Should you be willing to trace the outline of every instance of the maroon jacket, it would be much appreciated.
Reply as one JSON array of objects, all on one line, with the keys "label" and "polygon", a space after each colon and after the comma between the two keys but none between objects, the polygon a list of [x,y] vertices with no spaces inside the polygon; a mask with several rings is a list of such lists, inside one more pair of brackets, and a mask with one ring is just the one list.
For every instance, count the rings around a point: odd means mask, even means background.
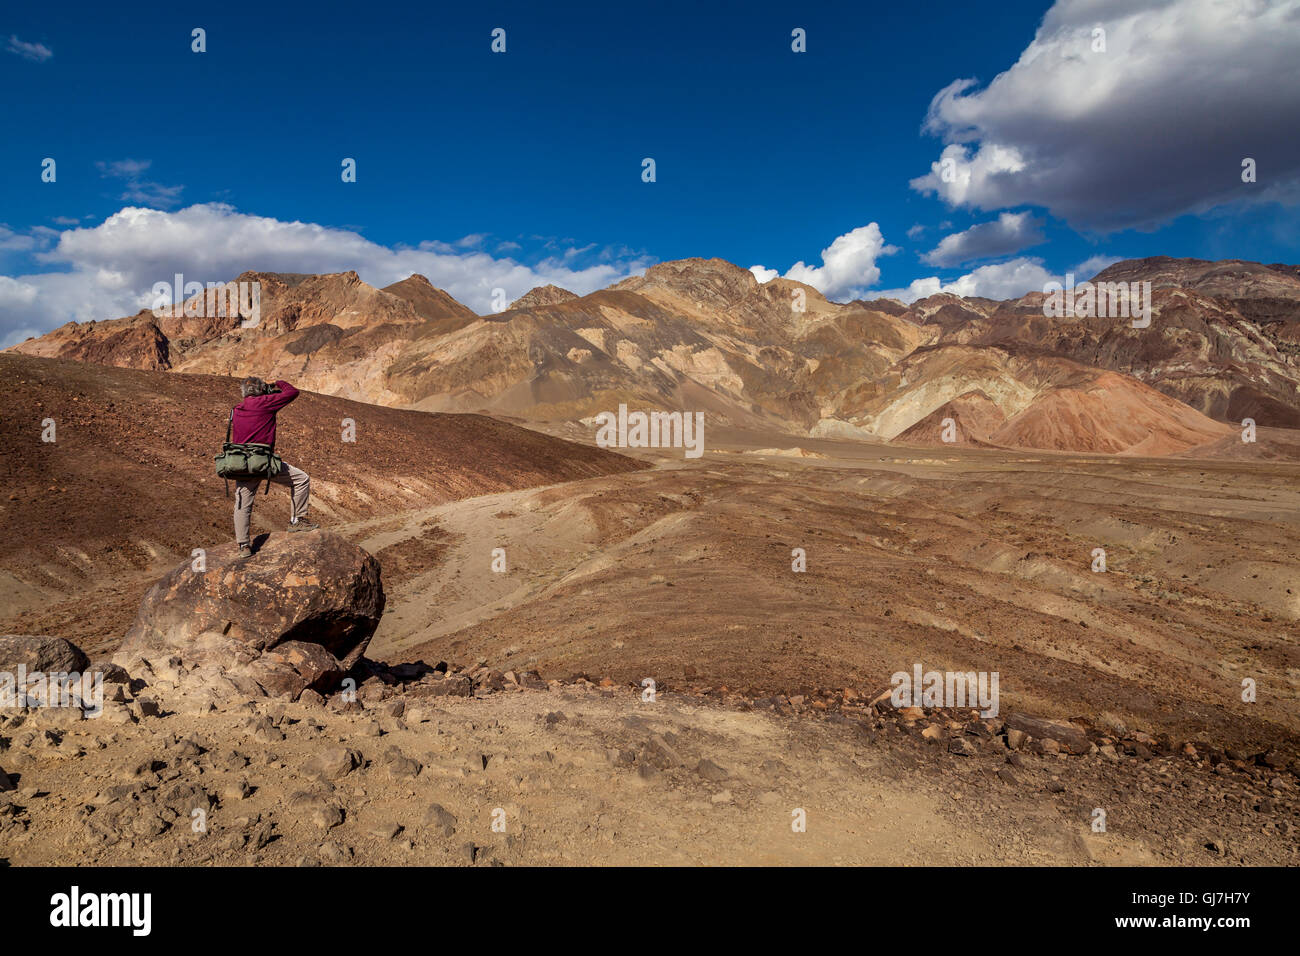
[{"label": "maroon jacket", "polygon": [[232,411],[231,441],[236,444],[257,443],[274,446],[276,438],[276,416],[278,411],[293,401],[300,391],[287,382],[282,380],[275,383],[279,393],[245,397]]}]

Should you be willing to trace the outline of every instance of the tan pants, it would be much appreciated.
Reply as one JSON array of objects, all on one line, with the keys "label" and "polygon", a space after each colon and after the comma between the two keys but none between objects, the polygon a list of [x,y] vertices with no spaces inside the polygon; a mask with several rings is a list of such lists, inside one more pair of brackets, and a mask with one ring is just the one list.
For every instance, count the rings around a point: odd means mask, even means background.
[{"label": "tan pants", "polygon": [[[308,474],[286,462],[279,474],[271,479],[271,483],[288,487],[291,492],[291,523],[307,517],[309,507],[310,481]],[[265,487],[265,479],[252,480],[237,480],[234,501],[234,523],[237,544],[248,544],[253,503],[259,488]]]}]

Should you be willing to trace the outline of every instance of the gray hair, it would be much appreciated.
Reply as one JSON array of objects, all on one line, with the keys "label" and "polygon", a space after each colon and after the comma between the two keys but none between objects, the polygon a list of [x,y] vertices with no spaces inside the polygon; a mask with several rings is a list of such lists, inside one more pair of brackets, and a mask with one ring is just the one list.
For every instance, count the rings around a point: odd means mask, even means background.
[{"label": "gray hair", "polygon": [[252,396],[267,394],[271,387],[266,382],[259,378],[255,377],[247,377],[241,384],[241,395],[245,398]]}]

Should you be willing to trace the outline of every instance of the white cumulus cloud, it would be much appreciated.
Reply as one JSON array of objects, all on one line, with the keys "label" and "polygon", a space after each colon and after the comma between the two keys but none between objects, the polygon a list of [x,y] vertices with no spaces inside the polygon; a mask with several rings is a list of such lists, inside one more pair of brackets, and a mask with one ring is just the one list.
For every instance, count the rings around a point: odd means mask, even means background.
[{"label": "white cumulus cloud", "polygon": [[[878,224],[871,222],[838,237],[822,253],[822,264],[818,266],[807,264],[801,260],[787,270],[785,277],[814,287],[832,301],[846,301],[860,296],[863,291],[879,280],[880,271],[875,262],[879,257],[897,252],[898,248],[886,244]],[[761,265],[754,265],[749,268],[761,282],[776,278],[777,271]]]},{"label": "white cumulus cloud", "polygon": [[[947,143],[929,172],[910,185],[955,207],[992,210],[1028,205],[1042,207],[1078,228],[1105,232],[1129,227],[1150,228],[1183,214],[1241,201],[1300,202],[1300,198],[1300,0],[1056,0],[1020,59],[981,89],[973,79],[959,79],[940,90],[931,103],[925,127]],[[1242,183],[1242,162],[1250,158],[1257,162],[1257,183]]]},{"label": "white cumulus cloud", "polygon": [[980,267],[954,280],[945,282],[936,276],[916,279],[905,288],[871,291],[866,298],[894,298],[909,304],[919,299],[942,292],[950,293],[964,297],[982,297],[1001,300],[1018,297],[1032,291],[1042,291],[1043,285],[1055,278],[1037,258],[1020,257],[1000,263],[995,263]]},{"label": "white cumulus cloud", "polygon": [[50,271],[0,278],[0,345],[7,346],[71,320],[85,321],[131,315],[152,303],[152,285],[182,273],[187,281],[226,281],[245,271],[324,273],[354,270],[367,282],[380,288],[418,272],[482,315],[492,311],[493,289],[504,289],[506,301],[513,301],[536,285],[555,284],[583,295],[643,270],[650,262],[642,257],[616,258],[585,267],[576,265],[561,251],[532,266],[473,249],[474,242],[443,243],[432,239],[415,247],[386,247],[349,230],[241,213],[226,204],[201,204],[174,211],[126,206],[97,226],[63,230],[49,249],[33,256]]}]

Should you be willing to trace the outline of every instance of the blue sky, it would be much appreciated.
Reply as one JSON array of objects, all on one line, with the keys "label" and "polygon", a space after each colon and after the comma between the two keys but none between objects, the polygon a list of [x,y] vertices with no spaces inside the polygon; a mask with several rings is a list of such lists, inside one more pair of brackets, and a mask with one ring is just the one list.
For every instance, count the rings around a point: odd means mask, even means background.
[{"label": "blue sky", "polygon": [[[71,320],[121,316],[145,305],[151,285],[178,270],[199,281],[230,279],[241,270],[326,271],[353,268],[378,285],[419,270],[481,312],[496,287],[517,298],[534,282],[554,281],[584,293],[660,260],[708,255],[806,280],[838,299],[889,292],[907,298],[946,287],[969,294],[1017,295],[1082,264],[1151,254],[1298,262],[1300,248],[1295,216],[1300,155],[1300,18],[1295,0],[1062,0],[1056,4],[1010,1],[997,4],[486,4],[224,3],[178,11],[176,3],[137,3],[128,18],[106,5],[10,5],[0,31],[0,340],[5,344]],[[340,181],[342,158],[356,158],[357,182]],[[1240,162],[1256,159],[1257,182],[1241,183]],[[793,28],[806,30],[807,53],[791,51]],[[193,27],[206,30],[206,53],[191,51]],[[490,51],[495,27],[506,29],[506,53]],[[656,182],[642,182],[643,158],[655,159]],[[56,181],[41,182],[44,158],[56,160]],[[945,155],[956,180],[940,178]]]}]

